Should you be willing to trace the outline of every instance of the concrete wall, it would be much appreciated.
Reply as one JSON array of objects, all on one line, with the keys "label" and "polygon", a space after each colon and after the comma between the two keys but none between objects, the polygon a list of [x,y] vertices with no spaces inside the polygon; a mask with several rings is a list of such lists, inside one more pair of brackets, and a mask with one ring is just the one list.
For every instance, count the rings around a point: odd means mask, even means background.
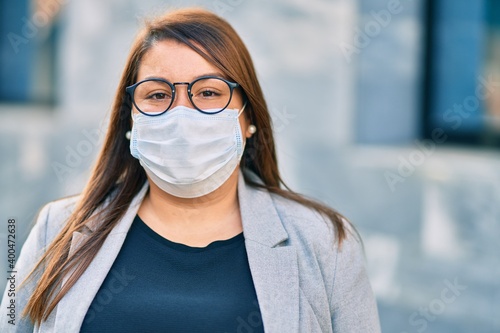
[{"label": "concrete wall", "polygon": [[[115,89],[131,43],[142,17],[162,12],[167,8],[200,4],[221,14],[236,28],[250,49],[274,119],[281,169],[292,188],[323,200],[343,213],[357,225],[364,238],[370,276],[378,299],[384,332],[499,332],[500,324],[497,313],[500,306],[498,256],[500,181],[497,171],[500,165],[499,153],[437,147],[428,142],[418,144],[413,141],[418,138],[421,68],[422,1],[400,1],[401,10],[391,14],[390,22],[377,33],[373,32],[369,43],[350,56],[345,47],[356,43],[360,31],[377,21],[371,11],[389,10],[391,1],[318,0],[306,2],[296,0],[262,1],[234,0],[197,1],[128,1],[66,0],[61,8],[55,78],[56,106],[0,104],[0,182],[1,188],[0,217],[3,222],[12,217],[17,220],[18,248],[27,235],[34,217],[44,202],[81,192],[100,146]],[[444,303],[440,294],[455,280],[466,287],[452,302]],[[6,229],[1,229],[0,241],[4,249]],[[0,267],[6,267],[6,257],[0,253]],[[428,308],[429,318],[419,312]]]}]

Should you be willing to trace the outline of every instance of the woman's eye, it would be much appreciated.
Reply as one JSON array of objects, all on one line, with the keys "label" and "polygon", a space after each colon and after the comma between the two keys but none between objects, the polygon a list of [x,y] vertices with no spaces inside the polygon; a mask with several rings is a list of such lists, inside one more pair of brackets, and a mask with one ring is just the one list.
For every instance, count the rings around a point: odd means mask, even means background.
[{"label": "woman's eye", "polygon": [[202,97],[216,97],[218,94],[214,91],[208,90],[204,90],[206,91],[202,91],[201,94]]},{"label": "woman's eye", "polygon": [[152,94],[151,94],[146,98],[156,100],[161,100],[169,98],[169,96],[165,93],[154,93]]}]

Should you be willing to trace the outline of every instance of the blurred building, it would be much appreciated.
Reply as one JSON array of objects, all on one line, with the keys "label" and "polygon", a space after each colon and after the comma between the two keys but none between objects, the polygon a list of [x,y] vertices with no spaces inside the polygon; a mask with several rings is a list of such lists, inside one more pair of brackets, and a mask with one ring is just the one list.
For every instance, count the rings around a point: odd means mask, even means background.
[{"label": "blurred building", "polygon": [[[113,96],[131,43],[142,19],[173,7],[201,5],[222,15],[236,28],[250,49],[273,116],[282,173],[292,188],[327,202],[351,219],[363,235],[371,280],[378,299],[383,332],[417,332],[492,333],[500,330],[500,210],[500,0],[349,0],[279,1],[217,0],[203,1],[177,0],[117,1],[77,0],[0,0],[0,182],[1,186],[0,217],[5,226],[8,218],[16,218],[19,250],[40,207],[50,200],[80,192],[102,143]],[[5,248],[7,228],[0,230],[0,247]],[[6,267],[6,252],[0,255],[0,267]]]}]

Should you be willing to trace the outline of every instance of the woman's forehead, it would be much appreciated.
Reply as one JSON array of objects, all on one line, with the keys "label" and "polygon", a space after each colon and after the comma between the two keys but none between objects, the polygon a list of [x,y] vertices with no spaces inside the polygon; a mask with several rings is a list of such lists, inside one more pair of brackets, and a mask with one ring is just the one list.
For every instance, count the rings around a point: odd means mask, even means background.
[{"label": "woman's forehead", "polygon": [[155,43],[143,56],[139,64],[137,81],[152,77],[162,78],[172,82],[188,82],[204,75],[214,75],[223,76],[220,70],[195,51],[185,44],[172,40],[163,40]]}]

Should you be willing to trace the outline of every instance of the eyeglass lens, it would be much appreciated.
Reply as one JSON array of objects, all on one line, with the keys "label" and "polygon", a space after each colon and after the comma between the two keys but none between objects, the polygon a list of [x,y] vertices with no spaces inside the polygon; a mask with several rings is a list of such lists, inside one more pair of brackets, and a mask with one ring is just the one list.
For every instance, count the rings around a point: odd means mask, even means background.
[{"label": "eyeglass lens", "polygon": [[[195,107],[206,112],[218,112],[226,107],[230,100],[231,96],[231,87],[224,81],[217,78],[207,78],[196,81],[192,86],[190,99]],[[134,100],[137,106],[143,113],[150,114],[155,114],[165,112],[172,104],[173,94],[172,87],[165,82],[157,80],[151,80],[140,83],[136,88],[134,94]]]}]

